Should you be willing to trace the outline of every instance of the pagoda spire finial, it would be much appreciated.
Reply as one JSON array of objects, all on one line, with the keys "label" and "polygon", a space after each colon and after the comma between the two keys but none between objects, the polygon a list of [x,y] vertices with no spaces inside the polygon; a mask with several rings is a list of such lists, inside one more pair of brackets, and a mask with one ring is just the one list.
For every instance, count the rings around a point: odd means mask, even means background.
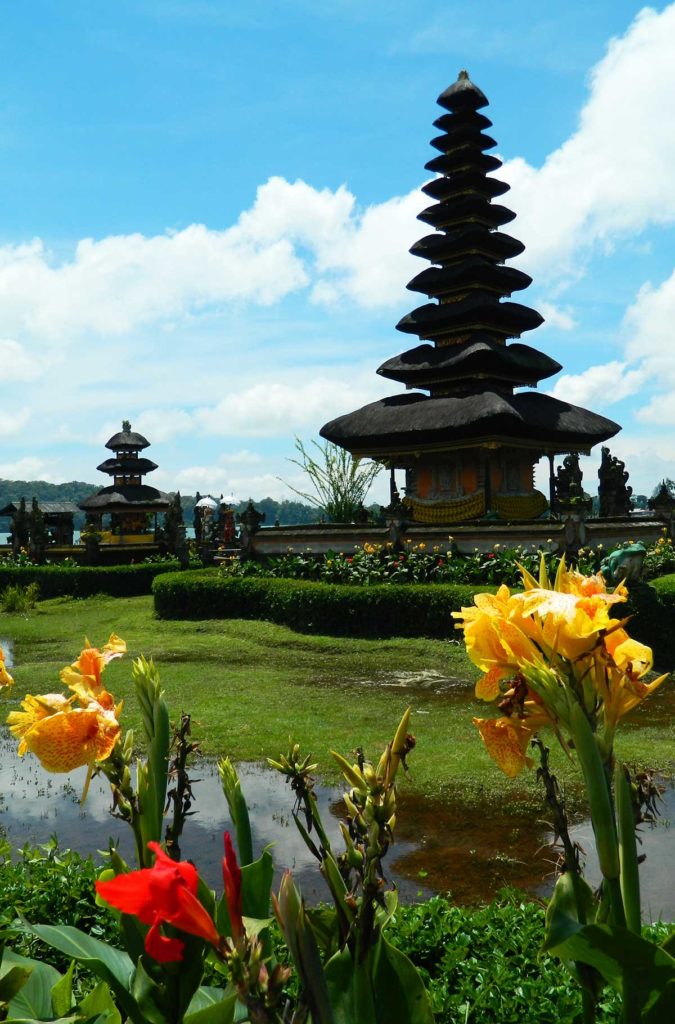
[{"label": "pagoda spire finial", "polygon": [[465,69],[461,69],[459,72],[458,77],[458,81],[469,80],[470,77],[468,71]]},{"label": "pagoda spire finial", "polygon": [[130,433],[131,431],[131,424],[129,420],[125,418],[122,422],[122,431],[126,433]]}]

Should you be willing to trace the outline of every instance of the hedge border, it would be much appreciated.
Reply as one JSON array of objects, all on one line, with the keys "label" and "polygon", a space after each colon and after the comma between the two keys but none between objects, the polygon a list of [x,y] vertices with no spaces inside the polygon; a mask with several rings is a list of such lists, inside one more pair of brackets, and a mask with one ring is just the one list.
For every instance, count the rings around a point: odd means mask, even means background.
[{"label": "hedge border", "polygon": [[[268,620],[304,632],[360,637],[423,636],[446,639],[458,636],[450,613],[473,604],[473,595],[479,592],[496,593],[496,587],[461,584],[383,584],[362,586],[265,577],[225,577],[217,568],[182,572],[169,572],[153,581],[154,606],[158,617],[168,619],[192,619],[235,618]],[[675,574],[632,587],[627,604],[614,605],[617,614],[631,616],[630,634],[653,648],[655,663],[661,672],[675,668]]]},{"label": "hedge border", "polygon": [[364,586],[261,577],[227,577],[217,570],[198,570],[164,575],[153,583],[154,606],[158,617],[166,619],[191,619],[226,618],[261,619],[288,626],[300,632],[362,637],[423,636],[442,638],[456,637],[451,611],[473,604],[473,595],[479,591],[495,593],[497,588],[450,584],[384,584]]},{"label": "hedge border", "polygon": [[123,597],[149,595],[155,578],[165,573],[175,573],[178,563],[101,566],[88,566],[66,567],[59,565],[22,566],[0,565],[0,593],[9,585],[27,586],[32,583],[38,583],[40,599],[68,596],[82,598],[101,593],[106,595]]}]

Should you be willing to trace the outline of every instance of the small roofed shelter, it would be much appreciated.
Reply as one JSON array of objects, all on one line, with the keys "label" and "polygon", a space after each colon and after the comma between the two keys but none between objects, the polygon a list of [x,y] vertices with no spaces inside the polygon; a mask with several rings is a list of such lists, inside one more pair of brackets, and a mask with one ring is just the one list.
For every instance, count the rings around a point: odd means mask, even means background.
[{"label": "small roofed shelter", "polygon": [[[144,436],[131,430],[130,421],[124,420],[121,431],[113,435],[104,446],[114,454],[97,466],[98,470],[112,477],[113,482],[82,501],[79,506],[87,515],[87,522],[103,531],[102,542],[115,544],[132,543],[141,543],[155,537],[157,529],[157,514],[165,512],[171,503],[167,494],[143,482],[144,476],[158,468],[156,463],[139,454],[151,444]],[[104,529],[104,516],[108,517],[108,529]]]},{"label": "small roofed shelter", "polygon": [[544,322],[537,310],[508,299],[531,284],[530,276],[504,263],[524,251],[524,244],[501,230],[516,214],[493,200],[510,190],[507,184],[491,176],[502,162],[486,152],[497,144],[485,131],[492,124],[479,110],[489,104],[484,93],[464,73],[437,99],[444,112],[434,123],[442,133],[431,142],[440,153],[425,165],[436,176],[421,189],[433,202],[418,217],[433,230],[414,245],[410,252],[432,264],[409,282],[408,289],[430,299],[401,319],[396,328],[404,334],[418,336],[420,344],[386,361],[377,371],[383,377],[403,383],[409,391],[374,402],[323,425],[320,435],[357,456],[375,459],[395,470],[405,470],[405,502],[411,520],[426,523],[450,523],[480,518],[489,513],[508,520],[540,517],[548,507],[547,497],[534,487],[534,466],[544,454],[549,457],[549,491],[552,487],[554,456],[574,452],[585,452],[620,431],[619,424],[585,409],[529,389],[561,370],[560,363],[518,339]]},{"label": "small roofed shelter", "polygon": [[[38,501],[37,506],[43,516],[49,544],[59,546],[72,546],[74,530],[74,516],[78,511],[78,507],[75,503],[68,501]],[[0,510],[0,517],[10,517],[13,523],[20,508],[20,501],[12,501]]]}]

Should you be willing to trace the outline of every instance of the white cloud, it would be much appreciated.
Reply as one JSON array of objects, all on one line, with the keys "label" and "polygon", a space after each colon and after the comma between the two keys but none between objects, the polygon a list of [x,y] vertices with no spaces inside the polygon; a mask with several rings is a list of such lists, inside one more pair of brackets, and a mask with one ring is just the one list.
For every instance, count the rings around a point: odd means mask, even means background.
[{"label": "white cloud", "polygon": [[636,393],[643,385],[647,375],[645,369],[628,369],[626,362],[612,361],[608,363],[592,366],[578,375],[570,374],[562,375],[556,382],[554,388],[547,393],[558,399],[582,406],[591,408],[607,406]]},{"label": "white cloud", "polygon": [[146,437],[151,443],[162,442],[190,432],[194,427],[193,418],[183,409],[168,409],[158,408],[140,413],[135,419],[132,425],[133,429]]},{"label": "white cloud", "polygon": [[227,394],[214,406],[198,408],[193,413],[194,423],[206,434],[228,436],[234,435],[257,436],[288,435],[304,429],[318,430],[323,423],[340,414],[374,399],[382,392],[382,383],[372,371],[362,380],[315,376],[303,380],[302,375],[292,382],[270,379]]},{"label": "white cloud", "polygon": [[396,302],[412,272],[412,259],[406,251],[420,232],[413,218],[422,205],[418,193],[392,199],[359,212],[354,197],[343,185],[335,191],[315,189],[301,180],[291,183],[275,176],[259,188],[252,208],[242,213],[236,224],[220,232],[196,223],[180,231],[147,237],[138,233],[79,241],[72,255],[58,262],[39,238],[25,244],[0,246],[0,330],[50,341],[64,340],[90,332],[118,337],[144,325],[157,324],[173,329],[179,319],[237,302],[268,306],[313,283],[315,302],[345,294],[366,307]]},{"label": "white cloud", "polygon": [[25,409],[15,412],[0,411],[0,437],[13,437],[21,433],[27,425],[31,417],[30,410]]},{"label": "white cloud", "polygon": [[540,302],[538,305],[538,310],[544,318],[544,324],[541,328],[551,327],[563,331],[569,331],[577,327],[577,322],[570,310],[556,306],[549,302]]},{"label": "white cloud", "polygon": [[44,460],[38,457],[28,456],[12,462],[0,464],[0,478],[16,480],[41,480],[49,482],[56,482],[56,478],[53,473],[53,468]]},{"label": "white cloud", "polygon": [[520,158],[508,161],[498,175],[511,182],[512,190],[507,203],[519,214],[517,235],[528,245],[522,263],[550,280],[578,271],[579,253],[599,244],[609,244],[626,233],[639,231],[651,224],[666,224],[675,221],[675,191],[672,186],[672,169],[675,162],[675,135],[667,115],[667,100],[675,91],[675,3],[658,12],[648,7],[639,13],[623,37],[611,40],[606,54],[591,73],[589,98],[582,110],[577,130],[536,169]]},{"label": "white cloud", "polygon": [[40,375],[44,368],[40,366],[36,358],[32,355],[18,342],[12,339],[0,339],[0,375],[3,381],[28,381],[34,379]]}]

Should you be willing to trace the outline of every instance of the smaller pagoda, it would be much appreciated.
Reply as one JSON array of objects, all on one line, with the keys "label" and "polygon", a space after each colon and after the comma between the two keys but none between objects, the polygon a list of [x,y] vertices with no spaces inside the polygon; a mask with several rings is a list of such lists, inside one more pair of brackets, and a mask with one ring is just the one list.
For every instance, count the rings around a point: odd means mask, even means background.
[{"label": "smaller pagoda", "polygon": [[[104,446],[115,454],[102,462],[96,469],[113,477],[113,483],[103,488],[80,503],[79,508],[87,514],[87,523],[101,531],[103,543],[123,544],[145,542],[156,534],[158,513],[163,513],[169,508],[170,500],[167,494],[143,482],[143,477],[157,468],[157,464],[139,454],[151,444],[144,436],[131,430],[131,423],[124,419],[121,431],[113,435]],[[104,515],[109,517],[108,523],[104,525]]]}]

